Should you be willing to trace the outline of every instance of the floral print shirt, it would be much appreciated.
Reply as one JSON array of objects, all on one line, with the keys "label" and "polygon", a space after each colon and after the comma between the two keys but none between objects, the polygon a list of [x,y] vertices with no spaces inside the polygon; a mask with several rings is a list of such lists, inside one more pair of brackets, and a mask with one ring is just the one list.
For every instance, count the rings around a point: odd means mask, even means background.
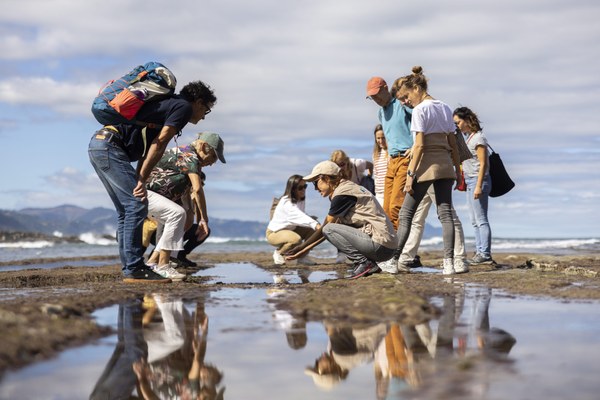
[{"label": "floral print shirt", "polygon": [[194,148],[190,145],[186,145],[177,147],[167,150],[153,169],[147,181],[146,188],[159,194],[173,201],[178,201],[186,191],[192,185],[187,175],[190,173],[200,174],[201,168],[198,156]]}]

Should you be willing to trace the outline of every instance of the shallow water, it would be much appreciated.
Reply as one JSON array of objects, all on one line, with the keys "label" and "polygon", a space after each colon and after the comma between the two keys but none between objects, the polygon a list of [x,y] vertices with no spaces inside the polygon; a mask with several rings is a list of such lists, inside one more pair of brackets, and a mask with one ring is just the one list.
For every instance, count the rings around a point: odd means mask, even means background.
[{"label": "shallow water", "polygon": [[[198,299],[189,300],[149,294],[135,301],[98,310],[93,314],[99,323],[113,327],[119,333],[91,344],[63,352],[57,358],[6,374],[0,384],[0,399],[85,399],[105,388],[112,390],[109,399],[117,396],[116,391],[129,394],[136,393],[133,365],[140,370],[140,382],[148,382],[151,389],[165,398],[174,398],[173,391],[193,391],[194,384],[187,380],[196,353],[202,371],[204,390],[223,391],[225,399],[480,399],[596,399],[599,388],[597,355],[600,348],[600,309],[598,302],[563,302],[548,299],[516,298],[480,286],[466,285],[454,279],[460,291],[458,296],[438,297],[430,301],[443,312],[439,318],[417,326],[383,323],[358,326],[340,326],[329,321],[311,322],[295,319],[284,309],[277,309],[269,299],[285,294],[285,289],[274,284],[268,288],[214,288]],[[221,264],[204,272],[221,282],[253,281],[257,283],[273,282],[271,274],[262,275],[250,264]],[[321,375],[314,366],[318,359]],[[302,280],[292,272],[289,278]],[[220,382],[213,378],[222,373]],[[145,316],[150,323],[141,324]]]}]

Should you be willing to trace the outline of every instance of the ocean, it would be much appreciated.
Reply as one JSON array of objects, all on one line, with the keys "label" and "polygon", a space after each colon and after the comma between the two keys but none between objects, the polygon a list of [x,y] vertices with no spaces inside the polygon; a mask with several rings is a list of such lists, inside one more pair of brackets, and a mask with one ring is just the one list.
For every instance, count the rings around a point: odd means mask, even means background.
[{"label": "ocean", "polygon": [[[0,263],[6,264],[12,261],[18,261],[34,259],[72,258],[98,256],[113,256],[118,257],[118,248],[114,241],[89,234],[84,234],[79,236],[83,243],[73,243],[45,241],[28,241],[9,243],[0,243]],[[524,239],[494,238],[492,244],[493,253],[502,253],[521,252],[555,255],[600,254],[600,238],[536,239]],[[273,248],[264,240],[240,238],[209,238],[203,245],[196,249],[196,252],[214,253],[225,252],[272,252]],[[318,258],[324,258],[335,257],[336,249],[326,241],[311,252],[311,256]],[[432,237],[422,241],[421,250],[442,250],[442,237]],[[474,246],[474,238],[466,238],[465,243],[470,254]]]}]

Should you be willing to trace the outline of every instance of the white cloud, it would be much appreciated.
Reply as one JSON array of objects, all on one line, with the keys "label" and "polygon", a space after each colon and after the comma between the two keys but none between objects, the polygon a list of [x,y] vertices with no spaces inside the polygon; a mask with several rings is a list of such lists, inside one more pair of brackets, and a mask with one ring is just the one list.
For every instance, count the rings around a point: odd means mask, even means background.
[{"label": "white cloud", "polygon": [[[600,117],[595,106],[600,102],[597,43],[600,38],[600,25],[595,22],[600,6],[596,1],[508,1],[497,3],[473,1],[408,3],[386,0],[373,3],[351,0],[344,3],[312,0],[292,2],[265,0],[246,2],[229,0],[197,2],[186,0],[166,4],[152,1],[6,1],[0,19],[0,58],[4,68],[0,83],[0,129],[31,133],[38,139],[28,146],[51,146],[45,140],[47,119],[91,119],[88,107],[101,84],[152,58],[163,62],[176,73],[180,87],[188,81],[202,79],[213,87],[219,100],[212,114],[197,126],[187,126],[179,143],[186,143],[198,131],[213,130],[225,137],[227,164],[206,169],[212,186],[209,198],[220,218],[242,213],[248,219],[261,219],[274,194],[279,194],[289,174],[309,172],[313,164],[327,157],[334,148],[344,148],[353,157],[370,158],[377,107],[365,99],[364,86],[370,76],[381,75],[389,81],[408,72],[413,65],[423,65],[430,80],[430,93],[452,106],[471,106],[480,116],[492,145],[501,155],[518,184],[513,194],[495,201],[492,218],[509,223],[525,219],[517,213],[573,216],[590,231],[594,219],[578,217],[594,213],[591,193],[600,192],[598,154]],[[94,204],[107,201],[85,157],[80,157],[81,165],[65,160],[76,171],[60,170],[47,177],[47,191],[58,201],[69,198]],[[554,232],[562,232],[548,220],[539,224]],[[4,194],[1,204],[22,204]],[[51,202],[40,193],[27,198]],[[40,171],[30,171],[31,177],[40,176]],[[235,206],[241,198],[245,210]],[[319,198],[314,203],[326,207]],[[11,189],[10,177],[4,184]]]}]

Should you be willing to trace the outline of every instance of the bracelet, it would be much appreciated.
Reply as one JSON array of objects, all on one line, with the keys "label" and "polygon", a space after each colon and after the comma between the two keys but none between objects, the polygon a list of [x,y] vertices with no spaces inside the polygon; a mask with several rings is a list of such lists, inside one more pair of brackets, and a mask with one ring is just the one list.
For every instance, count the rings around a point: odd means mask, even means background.
[{"label": "bracelet", "polygon": [[407,175],[410,177],[414,178],[416,177],[415,173],[409,170],[407,170]]}]

